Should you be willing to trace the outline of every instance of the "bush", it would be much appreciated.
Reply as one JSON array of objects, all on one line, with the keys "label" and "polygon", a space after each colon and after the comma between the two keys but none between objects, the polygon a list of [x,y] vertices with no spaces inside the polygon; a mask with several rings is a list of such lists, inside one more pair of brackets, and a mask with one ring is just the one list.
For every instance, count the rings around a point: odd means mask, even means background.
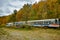
[{"label": "bush", "polygon": [[28,25],[24,25],[23,28],[30,29],[31,29],[31,26]]},{"label": "bush", "polygon": [[1,28],[2,27],[6,27],[6,25],[5,24],[1,24],[0,27]]}]

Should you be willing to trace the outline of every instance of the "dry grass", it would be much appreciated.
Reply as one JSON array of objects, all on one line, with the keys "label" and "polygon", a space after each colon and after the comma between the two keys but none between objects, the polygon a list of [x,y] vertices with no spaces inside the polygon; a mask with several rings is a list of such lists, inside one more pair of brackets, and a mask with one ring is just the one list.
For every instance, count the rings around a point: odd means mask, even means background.
[{"label": "dry grass", "polygon": [[35,28],[32,30],[18,30],[6,28],[2,28],[10,34],[8,35],[3,36],[3,38],[1,39],[0,40],[56,40],[60,40],[60,30],[54,29],[49,29],[39,28]]}]

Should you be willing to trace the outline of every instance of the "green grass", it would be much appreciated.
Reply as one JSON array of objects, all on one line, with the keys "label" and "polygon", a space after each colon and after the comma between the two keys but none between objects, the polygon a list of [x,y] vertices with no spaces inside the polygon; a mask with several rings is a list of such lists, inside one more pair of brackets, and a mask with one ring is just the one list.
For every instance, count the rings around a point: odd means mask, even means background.
[{"label": "green grass", "polygon": [[[10,28],[2,27],[2,29],[8,33],[9,33],[9,35],[2,38],[6,38],[4,39],[6,40],[60,40],[60,30],[59,29],[47,28],[36,28],[32,27],[32,29],[20,28]],[[1,39],[1,40],[5,40],[3,39]],[[3,32],[3,31],[2,30],[2,32]],[[4,33],[5,33],[5,32],[4,31]]]}]

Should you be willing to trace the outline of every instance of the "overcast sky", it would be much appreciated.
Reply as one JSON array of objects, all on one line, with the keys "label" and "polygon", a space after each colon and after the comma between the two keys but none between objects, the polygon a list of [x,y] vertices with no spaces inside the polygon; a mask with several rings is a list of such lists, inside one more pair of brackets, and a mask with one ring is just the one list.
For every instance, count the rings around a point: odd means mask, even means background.
[{"label": "overcast sky", "polygon": [[12,11],[16,9],[18,10],[21,9],[24,4],[28,3],[32,3],[32,4],[36,2],[39,2],[39,0],[0,0],[0,16],[3,16],[8,15],[14,12]]}]

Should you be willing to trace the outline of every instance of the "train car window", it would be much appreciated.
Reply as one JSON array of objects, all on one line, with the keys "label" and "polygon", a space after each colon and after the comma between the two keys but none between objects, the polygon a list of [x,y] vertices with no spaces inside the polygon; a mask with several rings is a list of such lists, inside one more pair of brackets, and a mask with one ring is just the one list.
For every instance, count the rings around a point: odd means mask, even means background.
[{"label": "train car window", "polygon": [[49,24],[52,24],[51,20],[50,22],[49,20]]},{"label": "train car window", "polygon": [[55,21],[49,21],[49,24],[55,24]]},{"label": "train car window", "polygon": [[41,22],[38,22],[38,24],[43,24],[43,21],[39,21]]},{"label": "train car window", "polygon": [[51,24],[51,21],[49,21],[49,24]]},{"label": "train car window", "polygon": [[48,24],[48,21],[44,21],[44,24]]},{"label": "train car window", "polygon": [[39,22],[33,22],[33,24],[39,25],[44,23],[41,21]]},{"label": "train car window", "polygon": [[32,22],[32,24],[37,24],[37,22]]},{"label": "train car window", "polygon": [[35,22],[33,23],[37,25],[38,23],[39,22]]}]

